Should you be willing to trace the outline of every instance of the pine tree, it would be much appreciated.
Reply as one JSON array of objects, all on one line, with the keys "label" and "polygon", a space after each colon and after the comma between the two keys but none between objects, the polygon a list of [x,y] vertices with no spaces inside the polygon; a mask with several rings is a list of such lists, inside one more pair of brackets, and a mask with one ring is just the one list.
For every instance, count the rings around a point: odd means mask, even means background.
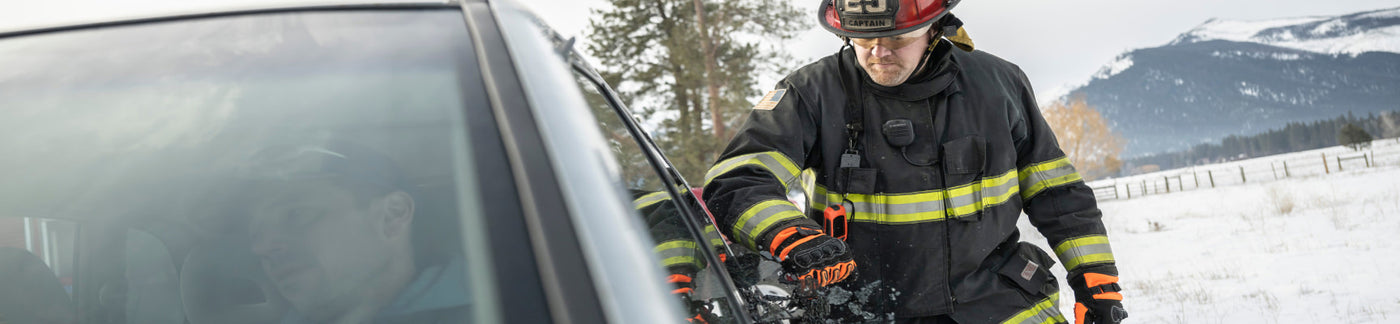
[{"label": "pine tree", "polygon": [[640,118],[657,123],[659,127],[651,129],[657,143],[687,179],[700,180],[736,127],[754,100],[767,90],[756,83],[760,73],[783,73],[794,67],[783,50],[774,45],[809,28],[810,17],[797,10],[785,1],[632,0],[610,0],[611,8],[594,11],[587,34],[591,44],[587,48],[589,53],[600,60],[601,72],[607,82],[614,85]]},{"label": "pine tree", "polygon": [[1360,127],[1353,123],[1346,123],[1338,132],[1337,139],[1340,145],[1345,145],[1355,150],[1359,150],[1365,147],[1369,147],[1372,140],[1372,136]]}]

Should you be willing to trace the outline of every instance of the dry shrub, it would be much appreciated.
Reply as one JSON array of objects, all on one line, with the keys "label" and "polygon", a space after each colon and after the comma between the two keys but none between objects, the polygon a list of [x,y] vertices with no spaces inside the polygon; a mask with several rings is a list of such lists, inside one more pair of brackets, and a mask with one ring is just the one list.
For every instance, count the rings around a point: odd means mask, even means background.
[{"label": "dry shrub", "polygon": [[1148,220],[1149,227],[1149,231],[1154,232],[1160,232],[1164,230],[1165,230],[1165,226],[1162,224],[1158,222],[1150,220]]},{"label": "dry shrub", "polygon": [[1291,213],[1295,207],[1294,199],[1284,190],[1277,186],[1271,186],[1267,192],[1268,196],[1276,212],[1281,215]]}]

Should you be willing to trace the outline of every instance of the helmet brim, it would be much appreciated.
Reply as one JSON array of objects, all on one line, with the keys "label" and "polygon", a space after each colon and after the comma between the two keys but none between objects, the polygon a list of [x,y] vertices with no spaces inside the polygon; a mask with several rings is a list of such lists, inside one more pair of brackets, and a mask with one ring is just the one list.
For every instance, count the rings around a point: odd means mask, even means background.
[{"label": "helmet brim", "polygon": [[[882,31],[868,32],[860,32],[843,29],[833,25],[827,16],[836,17],[835,9],[832,5],[833,1],[823,1],[817,11],[817,17],[820,25],[828,31],[840,37],[857,38],[875,38],[895,36],[903,34],[929,26],[938,21],[948,14],[951,10],[947,9],[928,20],[911,26]],[[839,21],[839,17],[835,20]]]}]

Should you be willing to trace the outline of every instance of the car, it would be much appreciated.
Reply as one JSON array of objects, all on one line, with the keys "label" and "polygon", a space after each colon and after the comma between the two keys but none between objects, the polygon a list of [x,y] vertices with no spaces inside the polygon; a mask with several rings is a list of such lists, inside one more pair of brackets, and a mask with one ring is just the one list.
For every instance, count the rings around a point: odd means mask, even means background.
[{"label": "car", "polygon": [[823,304],[776,277],[773,262],[728,244],[686,183],[619,98],[572,45],[527,11],[507,0],[387,1],[342,1],[150,13],[146,16],[0,31],[0,171],[0,323],[289,323],[316,322],[443,323],[652,323],[698,321],[737,323],[790,321]]}]

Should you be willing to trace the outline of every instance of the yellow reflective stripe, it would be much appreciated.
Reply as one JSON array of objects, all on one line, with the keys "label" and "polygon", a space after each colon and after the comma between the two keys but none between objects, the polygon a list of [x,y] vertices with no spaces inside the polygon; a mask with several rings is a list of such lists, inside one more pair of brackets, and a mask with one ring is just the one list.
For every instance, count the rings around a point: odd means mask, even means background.
[{"label": "yellow reflective stripe", "polygon": [[668,267],[680,265],[692,265],[698,268],[703,268],[703,265],[699,262],[697,258],[692,256],[679,256],[675,257],[664,258],[662,261],[662,267]]},{"label": "yellow reflective stripe", "polygon": [[681,248],[696,249],[697,245],[694,241],[684,240],[673,240],[658,245],[654,248],[654,252],[660,253],[666,250]]},{"label": "yellow reflective stripe", "polygon": [[711,246],[723,246],[725,243],[721,235],[717,233],[717,229],[712,225],[706,223],[704,236],[709,238],[709,242]]},{"label": "yellow reflective stripe", "polygon": [[1006,324],[1032,324],[1055,323],[1064,323],[1068,322],[1058,309],[1058,292],[1052,294],[1047,298],[1041,300],[1029,308],[1014,315],[1001,323]]},{"label": "yellow reflective stripe", "polygon": [[1055,247],[1055,252],[1068,272],[1082,265],[1109,262],[1115,262],[1107,236],[1101,235],[1091,235],[1070,239],[1062,242]]},{"label": "yellow reflective stripe", "polygon": [[766,152],[746,154],[730,158],[715,164],[707,173],[704,182],[706,186],[717,177],[743,166],[757,166],[767,171],[778,179],[785,191],[796,180],[801,170],[791,160],[780,152]]},{"label": "yellow reflective stripe", "polygon": [[1018,182],[1013,182],[1018,176],[1012,172],[1007,172],[1001,176],[974,182],[968,185],[951,189],[949,200],[952,206],[951,213],[953,218],[971,215],[989,206],[998,205],[1009,200],[1013,192],[1018,192]]},{"label": "yellow reflective stripe", "polygon": [[790,202],[785,200],[767,200],[759,203],[745,210],[735,222],[733,231],[735,238],[754,250],[761,250],[756,246],[758,237],[767,231],[773,224],[781,221],[804,217],[803,213]]},{"label": "yellow reflective stripe", "polygon": [[685,264],[692,264],[699,268],[701,264],[696,256],[698,253],[698,247],[696,242],[688,240],[673,240],[659,244],[654,247],[654,251],[662,260],[662,265],[666,267]]},{"label": "yellow reflective stripe", "polygon": [[1019,175],[1022,199],[1027,200],[1046,189],[1083,180],[1066,157],[1062,157],[1041,163],[1030,165],[1020,170]]},{"label": "yellow reflective stripe", "polygon": [[648,194],[638,198],[633,201],[634,207],[636,209],[642,209],[657,203],[663,201],[671,199],[668,193],[664,191],[659,191]]},{"label": "yellow reflective stripe", "polygon": [[[852,202],[853,210],[848,212],[848,221],[869,222],[884,224],[906,224],[939,221],[945,219],[944,196],[948,194],[947,200],[953,207],[947,210],[956,218],[971,215],[987,208],[997,206],[1007,202],[1019,191],[1019,182],[1014,181],[1017,177],[1017,171],[1011,170],[999,176],[983,179],[948,189],[899,194],[849,194],[845,197]],[[843,200],[839,194],[831,192],[823,186],[817,185],[814,191],[814,197],[823,197],[832,204]],[[820,210],[826,207],[814,201],[809,207],[814,210]]]}]

